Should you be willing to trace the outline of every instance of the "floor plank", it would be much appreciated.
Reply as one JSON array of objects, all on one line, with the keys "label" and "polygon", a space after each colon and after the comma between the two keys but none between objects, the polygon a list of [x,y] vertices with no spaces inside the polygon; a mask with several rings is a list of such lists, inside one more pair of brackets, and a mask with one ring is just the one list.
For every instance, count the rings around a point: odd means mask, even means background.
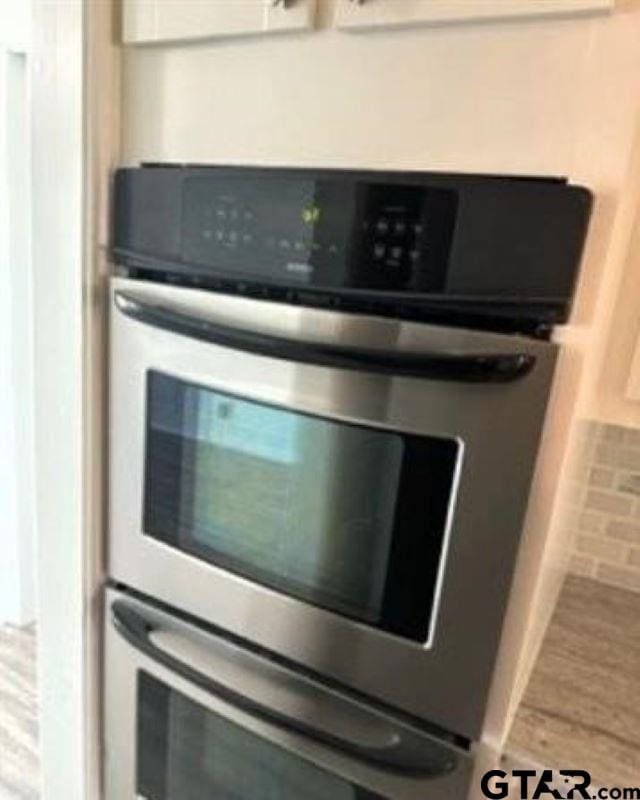
[{"label": "floor plank", "polygon": [[640,785],[640,594],[603,585],[588,579],[570,576],[566,582],[509,740],[508,751],[529,755],[534,761],[555,768],[583,768],[590,771],[595,783],[606,786]]},{"label": "floor plank", "polygon": [[37,800],[40,796],[40,774],[38,740],[38,703],[36,685],[36,633],[34,625],[23,628],[7,625],[0,628],[0,800]]}]

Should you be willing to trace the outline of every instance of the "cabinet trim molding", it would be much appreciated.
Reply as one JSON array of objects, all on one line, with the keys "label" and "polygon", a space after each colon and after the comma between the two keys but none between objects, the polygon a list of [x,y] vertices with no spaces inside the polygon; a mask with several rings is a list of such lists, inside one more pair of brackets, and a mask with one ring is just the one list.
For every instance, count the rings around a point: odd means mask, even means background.
[{"label": "cabinet trim molding", "polygon": [[141,0],[122,0],[122,38],[125,45],[159,44],[178,44],[182,42],[214,40],[223,38],[300,31],[313,28],[316,10],[316,0],[242,0]]},{"label": "cabinet trim molding", "polygon": [[336,24],[339,28],[356,31],[380,27],[405,27],[421,25],[505,19],[581,15],[611,12],[616,4],[614,0],[340,0],[337,11]]}]

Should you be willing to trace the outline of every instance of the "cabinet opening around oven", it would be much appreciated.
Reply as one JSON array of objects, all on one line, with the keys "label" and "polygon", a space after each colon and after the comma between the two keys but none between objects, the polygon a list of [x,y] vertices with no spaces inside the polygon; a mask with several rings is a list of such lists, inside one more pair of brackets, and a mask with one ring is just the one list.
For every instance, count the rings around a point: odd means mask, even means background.
[{"label": "cabinet opening around oven", "polygon": [[137,795],[145,800],[206,800],[211,798],[246,800],[384,800],[381,796],[359,787],[266,739],[207,709],[144,671],[139,671],[137,691],[137,744],[136,773]]},{"label": "cabinet opening around oven", "polygon": [[228,571],[292,597],[417,642],[426,643],[431,635],[463,446],[458,439],[411,434],[319,417],[239,397],[183,381],[156,371],[148,371],[143,533]]}]

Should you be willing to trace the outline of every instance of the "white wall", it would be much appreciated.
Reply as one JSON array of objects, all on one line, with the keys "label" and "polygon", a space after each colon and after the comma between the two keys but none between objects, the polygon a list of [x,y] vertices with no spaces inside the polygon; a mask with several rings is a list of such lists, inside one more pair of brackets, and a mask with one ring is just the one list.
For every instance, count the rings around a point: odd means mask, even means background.
[{"label": "white wall", "polygon": [[[450,26],[354,35],[329,29],[309,35],[249,39],[179,47],[129,48],[125,63],[124,156],[131,161],[146,158],[203,161],[323,164],[562,174],[601,180],[620,173],[626,155],[612,144],[626,144],[633,104],[630,89],[637,85],[639,12],[607,18]],[[591,149],[601,134],[610,137],[605,151]]]}]

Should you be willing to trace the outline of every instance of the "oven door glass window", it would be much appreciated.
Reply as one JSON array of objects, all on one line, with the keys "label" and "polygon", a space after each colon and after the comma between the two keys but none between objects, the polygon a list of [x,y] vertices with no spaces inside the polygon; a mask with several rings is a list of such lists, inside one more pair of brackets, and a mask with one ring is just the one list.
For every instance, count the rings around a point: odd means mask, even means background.
[{"label": "oven door glass window", "polygon": [[204,708],[146,673],[138,672],[137,752],[137,795],[146,800],[382,800],[380,796],[353,785],[306,760]]},{"label": "oven door glass window", "polygon": [[147,376],[147,422],[143,529],[148,535],[241,576],[342,615],[419,642],[427,641],[460,448],[457,439],[419,436],[326,419],[225,394],[152,371]]}]

